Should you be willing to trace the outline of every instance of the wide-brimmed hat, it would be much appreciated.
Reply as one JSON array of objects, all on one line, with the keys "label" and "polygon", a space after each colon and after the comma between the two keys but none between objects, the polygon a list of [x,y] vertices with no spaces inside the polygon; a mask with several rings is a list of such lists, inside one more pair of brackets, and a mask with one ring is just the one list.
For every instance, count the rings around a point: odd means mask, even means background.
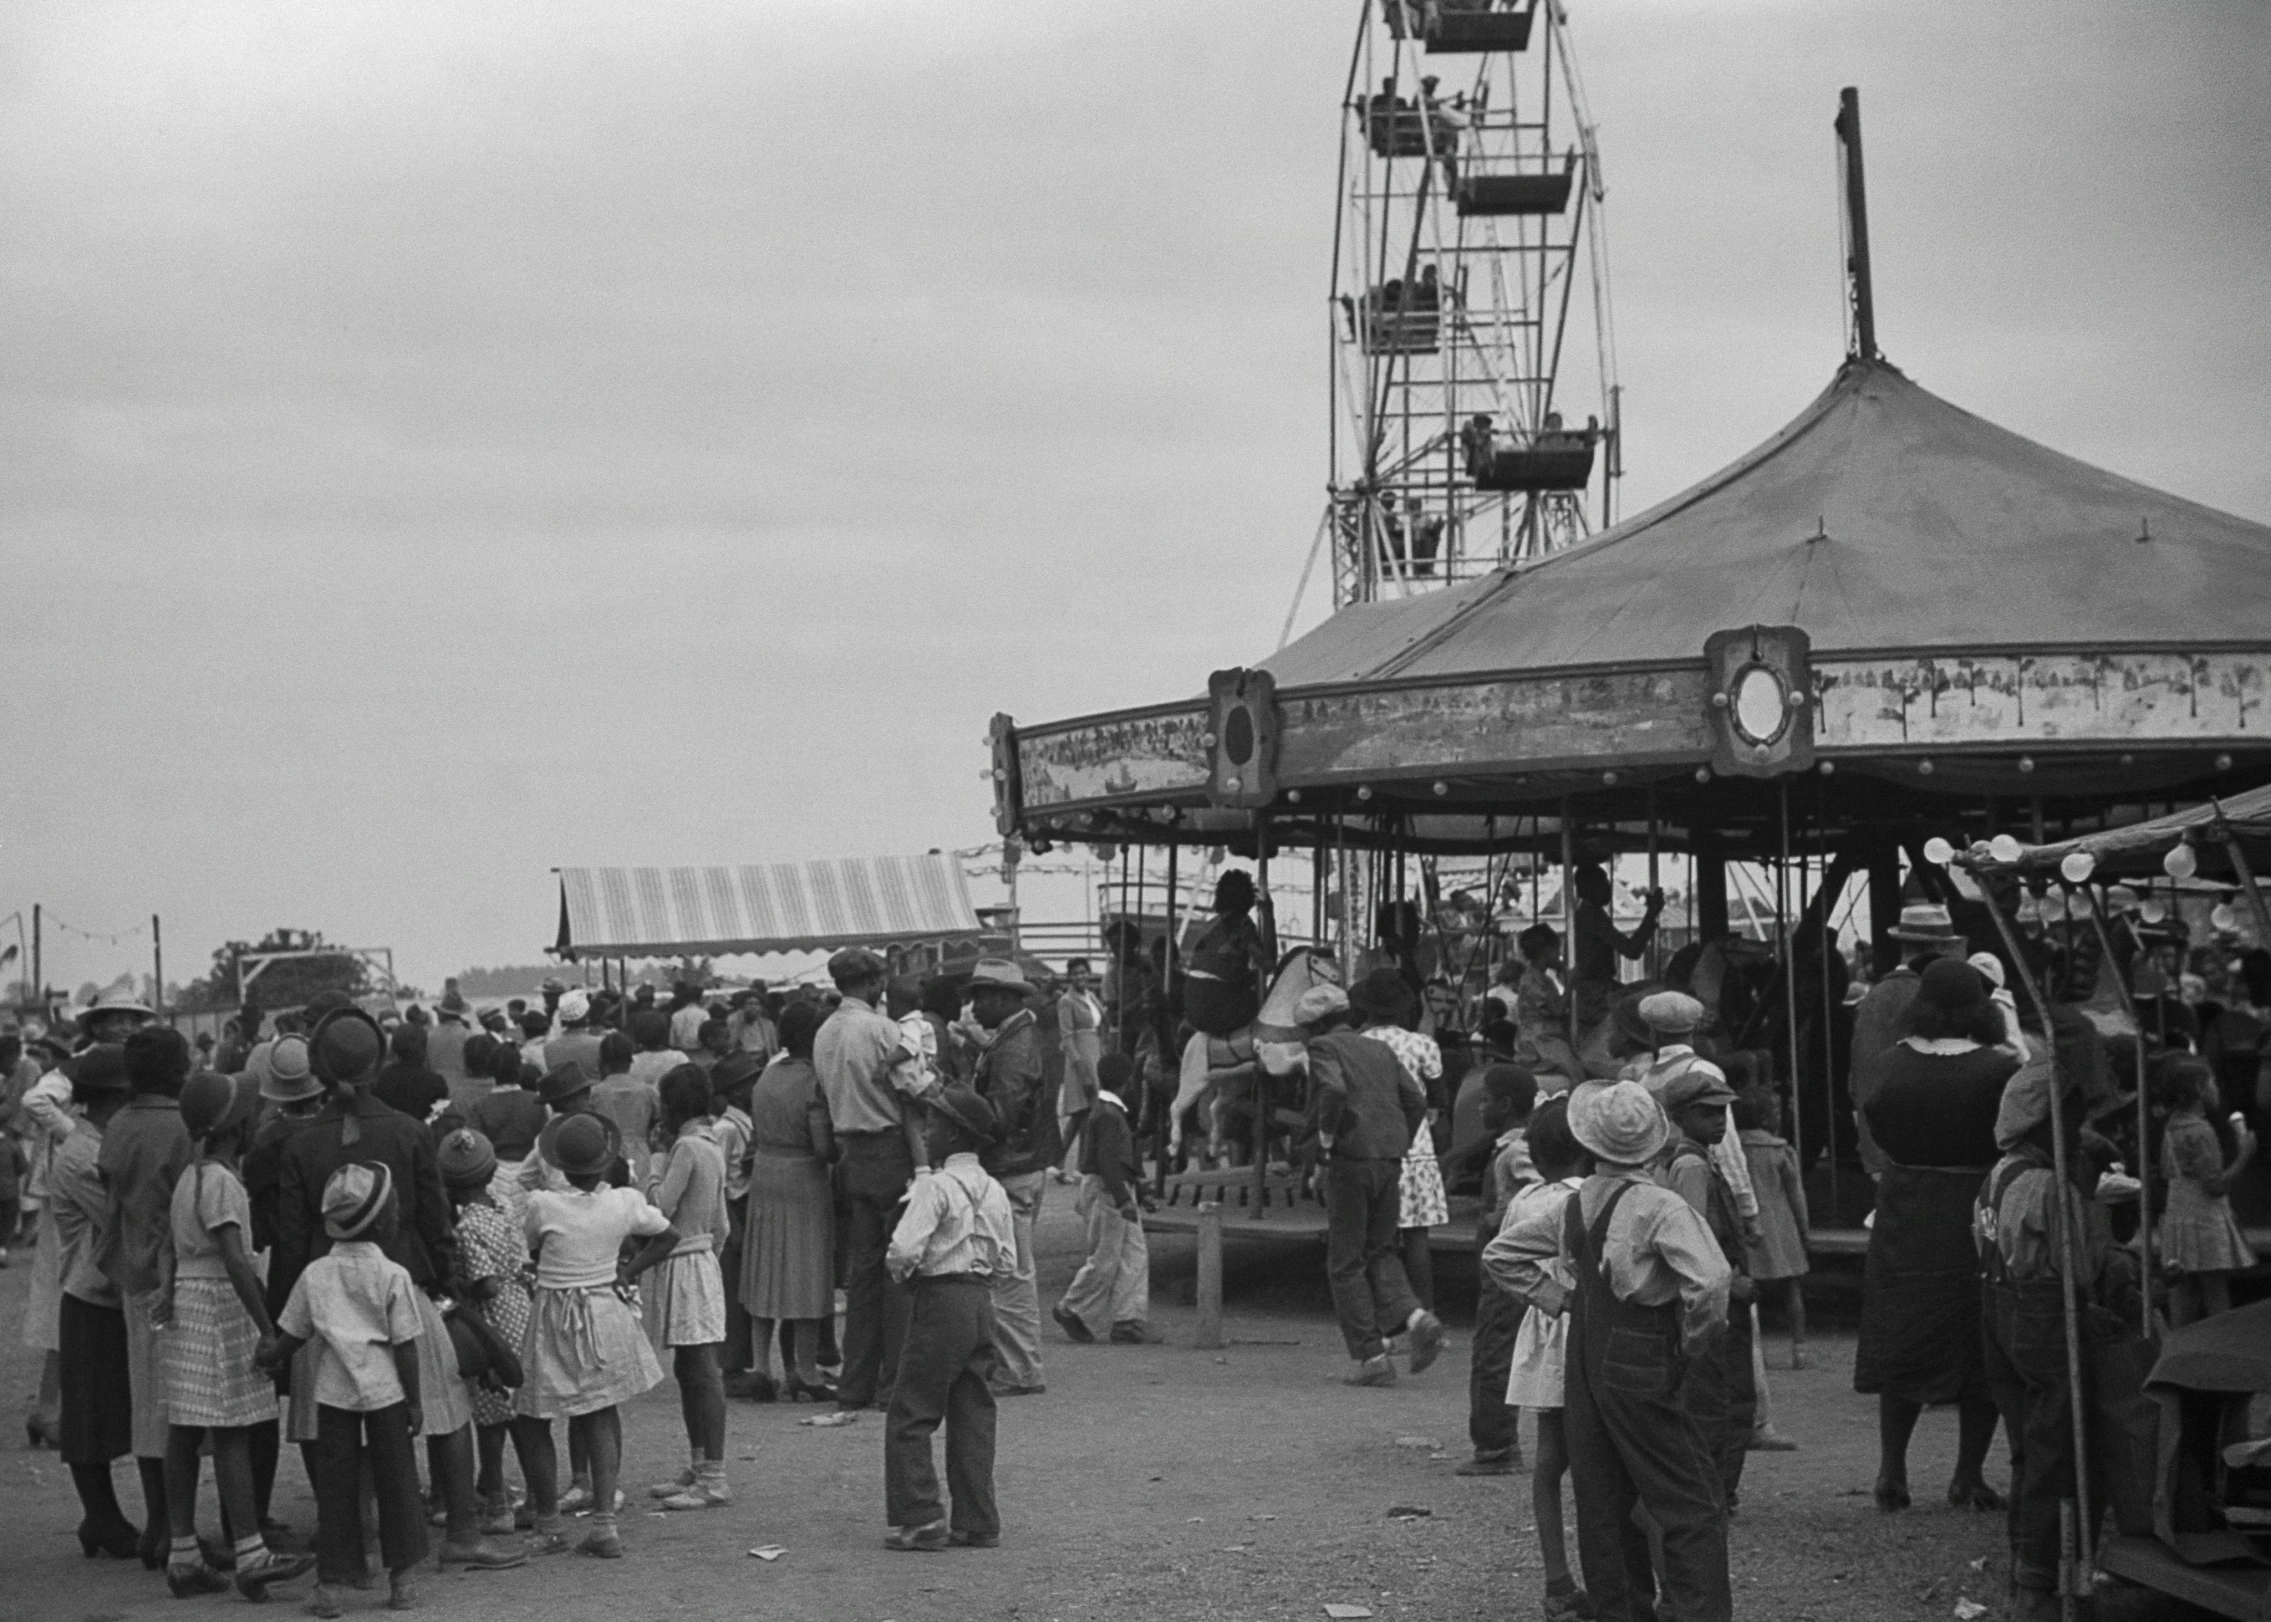
[{"label": "wide-brimmed hat", "polygon": [[[2054,1063],[2052,1054],[2046,1051],[2030,1059],[2011,1076],[2002,1093],[1994,1130],[1997,1147],[2008,1152],[2023,1140],[2050,1116],[2051,1085],[2061,1067]],[[2070,1081],[2061,1086],[2062,1097],[2075,1089]]]},{"label": "wide-brimmed hat", "polygon": [[588,1019],[591,1009],[591,997],[586,991],[579,990],[565,993],[560,999],[556,1010],[558,1018],[564,1023],[581,1023]]},{"label": "wide-brimmed hat", "polygon": [[609,1118],[585,1114],[555,1116],[540,1133],[537,1148],[544,1160],[569,1177],[604,1174],[620,1154],[621,1138],[619,1127]]},{"label": "wide-brimmed hat", "polygon": [[121,992],[106,995],[90,1006],[78,1012],[76,1021],[82,1033],[89,1031],[94,1023],[102,1017],[115,1014],[131,1014],[147,1020],[156,1018],[153,1010],[129,994]]},{"label": "wide-brimmed hat", "polygon": [[1418,998],[1399,972],[1390,966],[1372,969],[1347,995],[1346,1005],[1352,1012],[1368,1019],[1400,1023],[1416,1015]]},{"label": "wide-brimmed hat", "polygon": [[224,1132],[248,1117],[258,1097],[257,1085],[248,1077],[234,1077],[207,1070],[194,1073],[184,1082],[178,1101],[182,1124],[192,1139]]},{"label": "wide-brimmed hat", "polygon": [[74,1096],[127,1091],[130,1085],[126,1069],[123,1044],[105,1043],[90,1047],[69,1061]]},{"label": "wide-brimmed hat", "polygon": [[470,1128],[460,1128],[446,1136],[437,1149],[437,1161],[444,1184],[453,1187],[485,1186],[494,1176],[498,1162],[492,1143],[484,1134]]},{"label": "wide-brimmed hat", "polygon": [[308,1059],[315,1075],[333,1085],[359,1082],[374,1074],[385,1060],[387,1041],[376,1021],[365,1011],[351,1006],[331,1010],[319,1020],[307,1038]]},{"label": "wide-brimmed hat", "polygon": [[1666,1115],[1653,1096],[1637,1080],[1611,1083],[1585,1082],[1569,1094],[1567,1118],[1573,1137],[1598,1159],[1624,1165],[1642,1165],[1654,1159],[1668,1143],[1671,1129]]},{"label": "wide-brimmed hat", "polygon": [[1954,927],[1948,907],[1933,903],[1912,903],[1903,906],[1897,923],[1887,932],[1892,938],[1905,941],[1938,944],[1962,939]]},{"label": "wide-brimmed hat", "polygon": [[349,1164],[339,1167],[326,1182],[321,1199],[321,1209],[326,1233],[336,1241],[354,1240],[366,1232],[385,1210],[392,1196],[392,1173],[383,1162]]},{"label": "wide-brimmed hat", "polygon": [[1035,989],[1023,976],[1020,966],[1013,960],[1001,958],[985,958],[978,961],[971,972],[967,987],[970,996],[990,987],[1011,992],[1021,996],[1032,995]]},{"label": "wide-brimmed hat", "polygon": [[1347,992],[1337,984],[1321,983],[1310,987],[1297,998],[1293,1012],[1293,1019],[1296,1025],[1305,1027],[1318,1025],[1328,1019],[1349,1011],[1352,1002]]},{"label": "wide-brimmed hat", "polygon": [[951,1085],[938,1090],[927,1101],[931,1109],[948,1118],[979,1142],[981,1146],[989,1147],[998,1141],[1000,1134],[999,1117],[992,1104],[967,1086]]},{"label": "wide-brimmed hat", "polygon": [[549,1106],[555,1106],[580,1093],[588,1091],[594,1084],[592,1077],[577,1062],[570,1061],[551,1067],[539,1081],[538,1094],[540,1101]]},{"label": "wide-brimmed hat", "polygon": [[754,1081],[764,1071],[766,1060],[754,1052],[740,1051],[729,1055],[719,1061],[710,1071],[710,1080],[714,1091],[723,1092]]},{"label": "wide-brimmed hat", "polygon": [[887,977],[889,971],[885,960],[873,951],[858,946],[837,951],[828,960],[826,967],[830,977],[837,985],[856,984]]},{"label": "wide-brimmed hat", "polygon": [[1640,999],[1637,1010],[1639,1016],[1653,1033],[1676,1035],[1692,1033],[1701,1023],[1705,1012],[1703,1004],[1696,997],[1674,990],[1663,990]]},{"label": "wide-brimmed hat", "polygon": [[279,1102],[297,1102],[320,1095],[323,1086],[313,1073],[308,1043],[299,1036],[284,1036],[267,1043],[257,1084],[262,1097]]},{"label": "wide-brimmed hat", "polygon": [[1730,1107],[1736,1096],[1722,1069],[1710,1061],[1698,1059],[1686,1065],[1667,1080],[1656,1094],[1660,1107],[1667,1115],[1691,1104],[1708,1102]]}]

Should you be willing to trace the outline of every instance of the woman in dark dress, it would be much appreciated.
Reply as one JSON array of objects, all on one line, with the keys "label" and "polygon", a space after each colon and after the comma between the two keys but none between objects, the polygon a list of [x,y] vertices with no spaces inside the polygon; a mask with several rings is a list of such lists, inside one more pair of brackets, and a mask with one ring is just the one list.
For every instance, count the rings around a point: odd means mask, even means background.
[{"label": "woman in dark dress", "polygon": [[1184,1015],[1190,1026],[1211,1036],[1228,1037],[1254,1023],[1265,981],[1271,971],[1259,928],[1251,915],[1258,899],[1252,876],[1238,868],[1223,872],[1214,891],[1214,920],[1193,946],[1183,974]]},{"label": "woman in dark dress", "polygon": [[741,1278],[737,1282],[742,1304],[751,1316],[755,1370],[751,1385],[761,1400],[772,1400],[775,1389],[770,1366],[775,1321],[786,1324],[784,1390],[791,1397],[833,1402],[835,1392],[819,1377],[816,1360],[822,1323],[834,1313],[834,1219],[829,1165],[837,1153],[832,1124],[811,1056],[821,1012],[809,1003],[790,1005],[778,1023],[783,1050],[756,1080],[750,1104],[752,1155]]},{"label": "woman in dark dress", "polygon": [[1908,1508],[1907,1444],[1925,1404],[1953,1402],[1959,1407],[1959,1454],[1947,1495],[1951,1504],[1991,1511],[2003,1504],[1981,1475],[1998,1416],[1985,1376],[1979,1269],[1971,1228],[1973,1204],[1999,1153],[1993,1134],[2003,1088],[2020,1061],[2002,1042],[2002,1019],[1979,972],[1961,960],[1941,959],[1928,966],[1904,1018],[1907,1035],[1883,1059],[1880,1085],[1863,1109],[1871,1133],[1891,1162],[1879,1179],[1864,1278],[1863,1314],[1854,1375],[1855,1390],[1880,1399],[1880,1458],[1874,1500],[1886,1512]]}]

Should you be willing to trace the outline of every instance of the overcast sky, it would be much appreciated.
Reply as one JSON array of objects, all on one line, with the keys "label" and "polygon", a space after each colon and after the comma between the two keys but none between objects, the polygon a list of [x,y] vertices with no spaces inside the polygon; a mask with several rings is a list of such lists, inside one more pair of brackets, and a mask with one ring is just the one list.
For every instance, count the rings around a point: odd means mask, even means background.
[{"label": "overcast sky", "polygon": [[[1028,721],[1178,696],[1272,649],[1323,499],[1325,328],[1339,99],[1355,3],[492,3],[18,2],[0,18],[0,547],[10,601],[0,706],[12,766],[0,795],[0,913],[38,901],[72,925],[112,930],[162,912],[177,979],[223,941],[283,924],[395,949],[410,979],[534,956],[553,931],[552,865],[773,860],[977,844],[991,833],[981,737],[996,709]],[[1863,87],[1883,349],[1924,385],[2025,435],[2215,506],[2271,521],[2271,9],[2257,3],[1892,5],[1578,2],[1572,26],[1603,142],[1627,430],[1626,511],[1676,490],[1770,434],[1828,382],[1842,348],[1831,121],[1840,85]],[[145,962],[144,949],[50,939],[49,979],[66,986]]]}]

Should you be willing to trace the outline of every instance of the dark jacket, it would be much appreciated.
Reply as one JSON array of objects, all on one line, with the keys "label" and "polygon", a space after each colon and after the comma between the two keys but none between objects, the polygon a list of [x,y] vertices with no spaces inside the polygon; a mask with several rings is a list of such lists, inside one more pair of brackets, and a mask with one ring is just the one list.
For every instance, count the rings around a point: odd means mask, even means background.
[{"label": "dark jacket", "polygon": [[1118,1208],[1133,1200],[1143,1172],[1134,1136],[1124,1108],[1102,1093],[1088,1113],[1081,1132],[1080,1170],[1085,1174],[1098,1176],[1111,1203]]},{"label": "dark jacket", "polygon": [[1427,1110],[1426,1094],[1387,1045],[1344,1029],[1309,1040],[1307,1047],[1313,1089],[1316,1130],[1335,1139],[1332,1154],[1341,1159],[1402,1161]]},{"label": "dark jacket", "polygon": [[104,1130],[98,1163],[108,1195],[109,1213],[97,1259],[102,1271],[122,1292],[136,1295],[159,1287],[159,1253],[170,1230],[173,1187],[195,1153],[175,1098],[148,1093],[134,1096]]},{"label": "dark jacket", "polygon": [[1064,1153],[1056,1117],[1056,1086],[1051,1082],[1042,1047],[1042,1033],[1035,1011],[1026,1007],[1007,1019],[977,1065],[973,1088],[993,1105],[1001,1122],[1002,1137],[982,1161],[988,1171],[997,1178],[1043,1171],[1056,1163]]},{"label": "dark jacket", "polygon": [[271,1286],[287,1295],[309,1262],[328,1252],[332,1242],[324,1229],[321,1212],[323,1189],[332,1174],[348,1163],[385,1164],[392,1175],[397,1206],[396,1232],[384,1252],[422,1286],[452,1275],[456,1248],[452,1214],[440,1176],[433,1142],[425,1126],[365,1095],[355,1101],[361,1136],[353,1146],[341,1144],[343,1117],[337,1099],[327,1100],[322,1112],[285,1142],[279,1169],[277,1201],[277,1245],[272,1261]]}]

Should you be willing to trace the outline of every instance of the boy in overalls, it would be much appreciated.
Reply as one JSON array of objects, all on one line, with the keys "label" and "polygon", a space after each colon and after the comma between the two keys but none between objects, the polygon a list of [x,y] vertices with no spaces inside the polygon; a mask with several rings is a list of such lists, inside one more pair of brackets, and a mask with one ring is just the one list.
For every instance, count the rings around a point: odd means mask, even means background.
[{"label": "boy in overalls", "polygon": [[[1594,1159],[1593,1172],[1561,1212],[1517,1223],[1501,1240],[1515,1253],[1507,1277],[1517,1293],[1543,1313],[1568,1313],[1564,1421],[1578,1516],[1578,1540],[1585,1581],[1600,1622],[1654,1622],[1657,1581],[1635,1509],[1643,1506],[1661,1535],[1663,1602],[1683,1622],[1726,1622],[1731,1616],[1725,1517],[1716,1464],[1681,1393],[1689,1365],[1725,1328],[1731,1269],[1702,1217],[1648,1174],[1671,1138],[1665,1114],[1639,1082],[1581,1085],[1569,1097],[1570,1132]],[[1565,1292],[1545,1268],[1559,1255],[1577,1284]]]}]

